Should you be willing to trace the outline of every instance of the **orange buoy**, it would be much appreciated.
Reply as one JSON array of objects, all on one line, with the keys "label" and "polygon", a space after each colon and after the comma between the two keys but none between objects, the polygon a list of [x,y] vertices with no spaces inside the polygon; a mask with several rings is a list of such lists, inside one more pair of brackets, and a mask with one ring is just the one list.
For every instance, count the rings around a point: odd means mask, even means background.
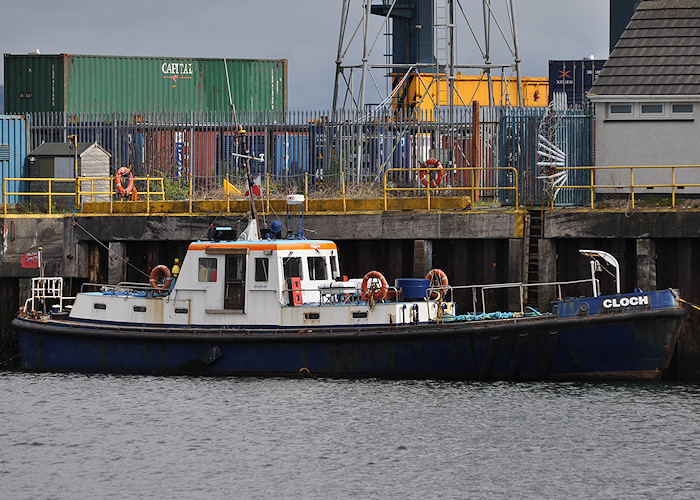
[{"label": "orange buoy", "polygon": [[170,286],[172,282],[172,275],[170,270],[167,266],[163,265],[156,265],[152,270],[149,277],[149,282],[151,287],[156,290],[161,292],[167,290]]},{"label": "orange buoy", "polygon": [[447,287],[449,286],[449,281],[445,272],[440,269],[431,269],[427,274],[425,279],[431,280],[429,286],[436,290],[432,290],[430,294],[430,299],[434,300],[444,296],[447,291]]},{"label": "orange buoy", "polygon": [[362,286],[362,300],[367,300],[371,297],[376,301],[382,300],[387,296],[388,285],[384,276],[379,271],[370,271],[363,277]]},{"label": "orange buoy", "polygon": [[428,171],[423,169],[419,171],[420,182],[427,187],[429,184],[431,188],[436,188],[441,182],[444,176],[444,170],[438,160],[431,158],[425,162],[420,164],[425,168],[440,168],[436,171]]},{"label": "orange buoy", "polygon": [[[122,197],[125,197],[131,193],[134,187],[134,179],[132,171],[127,167],[125,166],[120,168],[117,172],[115,180],[117,190]],[[128,181],[126,189],[122,184],[122,176],[129,180]]]}]

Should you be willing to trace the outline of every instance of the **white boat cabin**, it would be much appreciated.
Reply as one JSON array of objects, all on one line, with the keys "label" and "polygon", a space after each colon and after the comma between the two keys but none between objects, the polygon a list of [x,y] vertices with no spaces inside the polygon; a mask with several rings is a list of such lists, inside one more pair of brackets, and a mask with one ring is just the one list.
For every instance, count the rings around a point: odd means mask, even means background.
[{"label": "white boat cabin", "polygon": [[102,286],[96,291],[81,292],[76,298],[70,314],[71,319],[103,322],[145,325],[248,327],[296,327],[403,324],[436,320],[440,306],[444,313],[455,314],[454,303],[418,298],[405,301],[399,300],[400,292],[387,284],[383,277],[375,284],[379,289],[368,288],[376,278],[347,279],[340,274],[337,246],[334,242],[326,240],[265,239],[236,241],[198,241],[190,244],[177,278],[165,284],[139,287],[134,284],[125,284]]}]

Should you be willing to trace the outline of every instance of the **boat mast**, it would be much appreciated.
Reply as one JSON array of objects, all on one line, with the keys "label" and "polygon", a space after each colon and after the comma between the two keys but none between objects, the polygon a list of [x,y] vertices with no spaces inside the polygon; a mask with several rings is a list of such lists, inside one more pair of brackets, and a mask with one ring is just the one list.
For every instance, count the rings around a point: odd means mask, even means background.
[{"label": "boat mast", "polygon": [[232,101],[230,84],[226,60],[224,57],[226,77],[230,104],[233,114],[235,129],[242,153],[246,170],[246,173],[251,210],[251,215],[255,225],[256,239],[260,240],[260,233],[258,216],[255,204],[253,191],[254,181],[250,167],[250,156],[248,152],[246,141],[244,139],[245,131],[239,128],[235,106]]}]

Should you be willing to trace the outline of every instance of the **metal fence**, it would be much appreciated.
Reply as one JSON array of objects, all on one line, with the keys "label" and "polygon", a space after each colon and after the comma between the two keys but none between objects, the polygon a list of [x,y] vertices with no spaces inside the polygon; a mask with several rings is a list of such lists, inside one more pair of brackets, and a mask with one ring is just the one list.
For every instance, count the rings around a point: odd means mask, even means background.
[{"label": "metal fence", "polygon": [[[161,177],[165,179],[167,194],[173,199],[187,196],[189,185],[200,197],[215,197],[224,187],[224,180],[241,187],[244,179],[244,156],[249,156],[253,175],[272,181],[272,189],[282,192],[302,185],[309,178],[309,190],[341,190],[341,173],[348,186],[373,186],[381,190],[386,182],[389,187],[422,187],[419,172],[422,162],[430,158],[438,159],[446,170],[440,187],[469,188],[474,200],[513,205],[518,198],[512,190],[496,190],[516,187],[515,170],[520,178],[519,199],[527,204],[541,203],[543,189],[537,162],[538,135],[542,130],[546,109],[480,107],[476,141],[471,107],[399,112],[395,110],[376,111],[365,115],[347,112],[242,112],[236,118],[232,112],[155,113],[128,114],[114,113],[71,114],[63,113],[31,113],[30,142],[32,149],[44,142],[64,142],[73,134],[79,142],[96,142],[111,154],[110,172],[113,176],[120,167],[128,166],[136,177]],[[575,167],[592,163],[592,115],[568,114],[559,121],[565,125],[559,132]],[[567,198],[566,204],[587,203],[586,195]],[[244,131],[247,151],[243,150],[237,136]],[[435,195],[450,194],[449,190],[436,190]]]},{"label": "metal fence", "polygon": [[[594,165],[594,116],[592,110],[554,110],[550,108],[512,108],[503,110],[500,116],[499,127],[501,146],[499,153],[500,166],[514,167],[520,175],[520,198],[524,204],[533,206],[551,203],[558,206],[573,205],[585,205],[590,203],[590,191],[586,189],[561,189],[561,186],[573,186],[587,184],[590,177],[590,171],[578,167],[590,166]],[[501,183],[508,183],[510,178],[502,178]],[[504,203],[511,204],[511,199],[503,199]]]}]

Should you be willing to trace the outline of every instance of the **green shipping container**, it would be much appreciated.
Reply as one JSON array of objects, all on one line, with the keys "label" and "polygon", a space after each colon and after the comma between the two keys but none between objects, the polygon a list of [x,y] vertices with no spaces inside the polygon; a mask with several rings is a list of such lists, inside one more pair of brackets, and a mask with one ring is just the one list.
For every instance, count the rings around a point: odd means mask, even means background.
[{"label": "green shipping container", "polygon": [[25,113],[43,111],[64,111],[69,113],[92,112],[119,112],[132,113],[152,111],[222,111],[230,109],[229,94],[237,110],[264,110],[287,111],[287,60],[218,59],[79,55],[22,55],[4,54],[5,86],[5,113]]}]

